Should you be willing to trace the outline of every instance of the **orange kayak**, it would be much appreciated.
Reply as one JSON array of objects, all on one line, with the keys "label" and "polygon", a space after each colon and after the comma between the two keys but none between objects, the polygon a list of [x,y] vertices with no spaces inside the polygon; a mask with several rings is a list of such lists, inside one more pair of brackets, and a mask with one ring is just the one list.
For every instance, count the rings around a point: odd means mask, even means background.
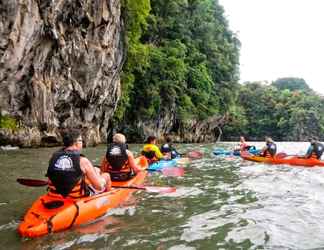
[{"label": "orange kayak", "polygon": [[[36,237],[59,231],[65,230],[77,225],[85,224],[106,214],[111,209],[117,207],[126,200],[132,192],[136,191],[136,189],[122,188],[124,189],[114,188],[110,191],[91,196],[74,199],[72,198],[64,198],[59,195],[55,195],[55,196],[47,194],[41,196],[33,203],[31,208],[28,210],[18,228],[18,231],[21,236],[28,237]],[[147,171],[142,171],[130,180],[126,181],[112,183],[113,186],[121,186],[125,187],[135,185],[142,184],[147,174]],[[136,158],[137,164],[141,166],[143,170],[148,167],[148,163],[145,157]]]},{"label": "orange kayak", "polygon": [[300,158],[297,156],[287,156],[279,157],[281,156],[268,157],[264,157],[251,154],[247,152],[241,152],[241,157],[246,160],[257,162],[261,162],[271,164],[285,164],[299,166],[311,167],[318,166],[324,166],[324,161],[312,158],[308,159]]}]

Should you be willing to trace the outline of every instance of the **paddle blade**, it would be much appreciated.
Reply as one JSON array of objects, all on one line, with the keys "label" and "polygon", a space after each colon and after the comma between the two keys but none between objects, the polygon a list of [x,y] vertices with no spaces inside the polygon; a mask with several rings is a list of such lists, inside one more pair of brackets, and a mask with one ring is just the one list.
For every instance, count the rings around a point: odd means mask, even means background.
[{"label": "paddle blade", "polygon": [[190,158],[178,158],[177,157],[176,162],[178,165],[183,165],[190,164],[191,160]]},{"label": "paddle blade", "polygon": [[274,156],[277,158],[284,158],[288,156],[286,153],[282,152],[279,153]]},{"label": "paddle blade", "polygon": [[237,157],[229,156],[225,157],[224,159],[228,161],[232,161],[237,159]]},{"label": "paddle blade", "polygon": [[189,158],[195,159],[199,159],[203,157],[203,153],[198,151],[190,151],[192,152],[188,152],[187,155]]},{"label": "paddle blade", "polygon": [[18,178],[17,179],[16,181],[21,184],[26,186],[37,187],[44,186],[48,185],[48,181],[35,179]]},{"label": "paddle blade", "polygon": [[168,168],[163,168],[160,170],[164,176],[168,176],[179,177],[184,175],[184,168],[178,167],[170,167]]},{"label": "paddle blade", "polygon": [[149,186],[143,186],[143,187],[147,192],[156,193],[171,193],[176,191],[176,188],[174,187],[165,187]]}]

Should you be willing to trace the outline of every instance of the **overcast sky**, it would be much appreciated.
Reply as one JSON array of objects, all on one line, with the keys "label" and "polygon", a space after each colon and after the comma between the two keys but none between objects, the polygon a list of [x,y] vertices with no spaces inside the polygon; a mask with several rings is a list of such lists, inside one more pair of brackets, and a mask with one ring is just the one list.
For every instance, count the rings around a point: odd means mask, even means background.
[{"label": "overcast sky", "polygon": [[303,78],[311,88],[318,92],[324,94],[324,0],[219,0],[220,4],[225,8],[225,15],[229,21],[231,30],[238,35],[239,40],[241,41],[240,60],[240,74],[241,78],[240,82],[249,81],[272,81],[282,77],[296,77]]}]

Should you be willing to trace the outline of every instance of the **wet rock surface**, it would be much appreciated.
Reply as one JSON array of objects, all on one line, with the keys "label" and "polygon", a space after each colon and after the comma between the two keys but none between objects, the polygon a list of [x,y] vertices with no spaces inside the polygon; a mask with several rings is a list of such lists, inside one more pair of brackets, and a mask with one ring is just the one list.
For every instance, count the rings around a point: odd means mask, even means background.
[{"label": "wet rock surface", "polygon": [[8,1],[0,0],[0,107],[1,115],[8,115],[16,120],[17,126],[16,130],[0,129],[0,139],[4,143],[22,146],[41,146],[56,145],[60,140],[60,130],[71,126],[81,128],[87,145],[95,145],[105,140],[107,127],[116,107],[120,94],[120,74],[123,58],[122,26],[119,0],[81,0],[71,1],[57,0],[53,1],[45,0],[16,0]]}]

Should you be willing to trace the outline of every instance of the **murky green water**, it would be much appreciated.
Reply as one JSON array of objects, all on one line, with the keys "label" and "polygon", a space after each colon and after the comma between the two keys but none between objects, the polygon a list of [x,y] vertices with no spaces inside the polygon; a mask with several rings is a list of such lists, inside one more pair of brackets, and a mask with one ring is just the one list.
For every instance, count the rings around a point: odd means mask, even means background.
[{"label": "murky green water", "polygon": [[[14,151],[0,152],[0,241],[0,249],[142,249],[171,250],[182,249],[324,249],[324,194],[324,168],[299,168],[284,166],[275,166],[253,163],[230,157],[217,157],[212,154],[213,148],[218,147],[232,148],[233,144],[226,143],[215,145],[179,145],[179,151],[199,150],[205,152],[205,157],[186,167],[185,177],[165,177],[155,174],[148,177],[147,182],[156,185],[177,187],[177,192],[160,195],[138,192],[123,207],[112,210],[109,215],[95,223],[36,239],[21,239],[16,231],[20,218],[36,198],[46,191],[44,187],[35,188],[21,186],[14,180],[18,177],[44,178],[48,160],[55,148],[31,149]],[[279,150],[291,153],[301,153],[307,148],[307,143],[279,143]],[[94,163],[99,164],[101,156],[105,153],[105,146],[94,148],[88,148],[83,151]],[[131,149],[138,152],[140,147],[132,144]]]}]

